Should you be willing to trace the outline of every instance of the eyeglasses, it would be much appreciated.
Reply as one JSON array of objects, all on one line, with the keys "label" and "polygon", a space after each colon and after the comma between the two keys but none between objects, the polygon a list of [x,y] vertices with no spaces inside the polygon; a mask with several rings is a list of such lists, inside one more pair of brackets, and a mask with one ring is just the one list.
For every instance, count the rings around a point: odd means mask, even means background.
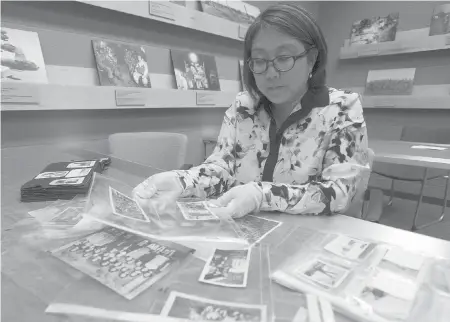
[{"label": "eyeglasses", "polygon": [[248,58],[247,62],[250,69],[254,74],[261,74],[266,72],[269,66],[270,62],[278,72],[286,72],[290,70],[294,67],[296,61],[301,58],[307,55],[308,51],[315,47],[311,47],[306,50],[298,55],[294,56],[288,55],[283,55],[273,58],[275,59],[269,60],[261,58]]}]

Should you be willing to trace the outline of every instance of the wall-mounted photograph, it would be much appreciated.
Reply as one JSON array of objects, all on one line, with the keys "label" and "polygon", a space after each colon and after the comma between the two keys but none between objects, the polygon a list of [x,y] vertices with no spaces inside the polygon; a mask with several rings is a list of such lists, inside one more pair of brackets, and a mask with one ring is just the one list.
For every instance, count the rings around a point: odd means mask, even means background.
[{"label": "wall-mounted photograph", "polygon": [[414,84],[415,68],[406,68],[404,69],[374,70],[370,70],[368,74],[366,84],[365,91],[364,95],[408,95],[412,94]]},{"label": "wall-mounted photograph", "polygon": [[450,33],[450,3],[446,4],[438,5],[434,8],[431,19],[430,30],[429,34],[430,36],[446,34]]},{"label": "wall-mounted photograph", "polygon": [[177,50],[171,50],[171,55],[175,77],[178,89],[187,90],[211,90],[220,91],[220,86],[216,63],[214,56],[206,55],[193,52]]},{"label": "wall-mounted photograph", "polygon": [[397,28],[399,20],[399,13],[392,13],[385,17],[376,17],[368,19],[364,19],[354,22],[352,26],[350,38],[350,45],[360,45],[380,43],[381,42],[394,41],[396,36]]},{"label": "wall-mounted photograph", "polygon": [[239,23],[246,24],[250,25],[260,13],[260,10],[256,7],[238,0],[201,0],[201,3],[203,12],[222,18]]},{"label": "wall-mounted photograph", "polygon": [[141,46],[133,45],[101,40],[92,40],[100,83],[103,86],[143,87],[150,88],[151,84],[146,54],[145,49]]},{"label": "wall-mounted photograph", "polygon": [[19,82],[42,83],[48,83],[47,75],[42,51],[38,35],[39,33],[1,27],[1,78],[2,82]]}]

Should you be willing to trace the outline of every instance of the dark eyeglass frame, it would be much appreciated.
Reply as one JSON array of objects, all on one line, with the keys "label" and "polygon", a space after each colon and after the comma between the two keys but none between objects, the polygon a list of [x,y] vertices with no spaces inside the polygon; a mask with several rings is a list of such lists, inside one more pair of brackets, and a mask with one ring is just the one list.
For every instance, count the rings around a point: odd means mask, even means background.
[{"label": "dark eyeglass frame", "polygon": [[[294,68],[296,61],[301,58],[306,56],[311,49],[315,48],[316,47],[312,46],[307,49],[298,55],[282,55],[278,56],[273,59],[270,60],[262,58],[250,58],[246,61],[249,67],[253,74],[262,74],[266,72],[269,67],[270,62],[274,68],[279,72],[286,72]],[[292,58],[295,60],[294,61],[291,68],[285,70],[281,70],[275,66],[275,60],[279,59],[281,57],[287,57]],[[251,61],[256,61],[254,60],[263,61],[266,63],[266,68],[261,72],[256,72],[252,69],[251,65],[252,67]]]}]

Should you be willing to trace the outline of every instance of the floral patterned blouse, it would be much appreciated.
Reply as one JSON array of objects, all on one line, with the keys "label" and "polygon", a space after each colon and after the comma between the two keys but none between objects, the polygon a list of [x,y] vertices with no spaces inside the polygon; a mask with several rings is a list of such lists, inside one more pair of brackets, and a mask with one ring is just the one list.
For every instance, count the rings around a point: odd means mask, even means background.
[{"label": "floral patterned blouse", "polygon": [[174,170],[178,174],[184,189],[183,196],[213,197],[222,194],[233,186],[250,182],[257,182],[263,194],[262,211],[280,211],[293,214],[305,214],[328,215],[345,211],[353,200],[356,191],[366,186],[370,172],[367,131],[359,94],[327,87],[323,87],[313,91],[308,91],[295,107],[286,121],[277,129],[268,100],[255,102],[247,92],[239,93],[230,108],[226,111],[216,146],[213,152],[204,163],[188,170]]}]

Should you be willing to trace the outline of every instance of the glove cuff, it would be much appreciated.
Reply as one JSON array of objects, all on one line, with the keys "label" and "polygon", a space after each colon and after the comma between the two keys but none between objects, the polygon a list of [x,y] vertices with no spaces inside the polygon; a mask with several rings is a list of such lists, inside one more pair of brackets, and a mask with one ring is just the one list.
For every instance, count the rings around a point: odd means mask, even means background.
[{"label": "glove cuff", "polygon": [[253,194],[254,199],[256,204],[255,212],[260,212],[260,210],[262,206],[264,198],[264,195],[262,187],[259,182],[252,182],[248,184],[254,187],[253,188],[255,189],[255,194]]}]

